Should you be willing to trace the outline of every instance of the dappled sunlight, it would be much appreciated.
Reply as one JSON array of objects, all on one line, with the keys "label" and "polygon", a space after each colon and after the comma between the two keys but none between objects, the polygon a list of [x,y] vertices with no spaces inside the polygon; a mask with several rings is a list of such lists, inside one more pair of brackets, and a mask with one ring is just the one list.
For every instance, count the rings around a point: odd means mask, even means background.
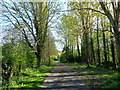
[{"label": "dappled sunlight", "polygon": [[[78,72],[77,76],[78,75],[80,79],[84,81],[85,83],[91,87],[95,87],[93,88],[97,87],[101,87],[101,83],[105,81],[106,80],[107,80],[113,76],[115,71],[110,70],[100,67],[102,68],[94,66],[93,66],[89,68],[86,68],[86,65],[82,65],[74,66],[74,62],[72,68],[73,68]],[[71,64],[72,66],[72,63]]]},{"label": "dappled sunlight", "polygon": [[[44,66],[39,69],[31,68],[27,68],[24,72],[23,70],[21,74],[18,78],[17,75],[15,78],[15,76],[10,79],[12,79],[11,84],[11,88],[36,88],[40,86],[40,83],[41,85],[44,81],[46,76],[50,74],[50,72],[53,68],[53,66],[50,67]],[[17,80],[18,82],[17,83],[13,82]],[[42,71],[43,70],[45,71]]]},{"label": "dappled sunlight", "polygon": [[[25,2],[22,0],[17,0],[21,2],[14,2],[15,0],[8,0],[9,2],[5,2],[6,0],[0,0],[0,26],[1,28],[0,37],[2,41],[0,45],[1,57],[2,57],[0,63],[2,67],[0,68],[2,76],[0,84],[2,83],[2,89],[17,88],[38,88],[42,89],[47,88],[51,89],[68,88],[74,88],[72,89],[79,88],[94,88],[98,87],[103,88],[111,88],[120,87],[120,74],[116,71],[120,71],[120,35],[119,31],[120,27],[120,12],[119,14],[120,8],[120,4],[119,0],[94,0],[95,2],[87,2],[87,0],[62,0],[63,2],[51,2],[53,0],[41,0],[36,0],[25,0],[26,1],[33,1],[31,2]],[[70,2],[72,1],[80,1],[78,2]]]},{"label": "dappled sunlight", "polygon": [[48,76],[44,82],[44,84],[39,87],[44,88],[53,88],[51,89],[58,88],[89,88],[80,77],[78,73],[73,70],[70,66],[65,65],[61,63],[58,63],[58,66],[54,68],[54,69],[50,75]]}]

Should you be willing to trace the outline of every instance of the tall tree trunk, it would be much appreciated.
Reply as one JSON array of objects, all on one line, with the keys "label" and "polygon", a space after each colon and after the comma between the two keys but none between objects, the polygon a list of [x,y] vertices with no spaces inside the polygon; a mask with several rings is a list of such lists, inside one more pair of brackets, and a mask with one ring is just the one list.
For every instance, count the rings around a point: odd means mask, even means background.
[{"label": "tall tree trunk", "polygon": [[[120,33],[119,26],[120,22],[119,24],[120,18],[120,3],[118,0],[117,4],[116,4],[112,2],[113,12],[114,13],[112,17],[112,15],[108,9],[106,7],[103,1],[102,3],[101,0],[99,0],[99,4],[100,2],[101,7],[105,13],[105,14],[109,20],[111,24],[113,27],[115,39],[118,56],[118,61],[120,66]],[[116,7],[116,5],[117,5],[117,6]]]},{"label": "tall tree trunk", "polygon": [[97,19],[97,50],[98,62],[98,66],[102,65],[101,64],[100,56],[100,52],[99,39],[99,35],[98,22],[98,17]]},{"label": "tall tree trunk", "polygon": [[[91,37],[91,51],[92,55],[93,63],[96,64],[95,55],[94,50],[94,46],[93,39]],[[91,36],[92,37],[92,33]]]},{"label": "tall tree trunk", "polygon": [[78,35],[76,39],[77,39],[77,47],[78,57],[79,61],[77,62],[81,62],[80,59],[80,51],[79,46]]},{"label": "tall tree trunk", "polygon": [[71,49],[72,53],[73,56],[74,46],[73,44],[71,47],[72,51]]},{"label": "tall tree trunk", "polygon": [[107,60],[110,61],[110,55],[109,52],[110,54],[109,45],[109,41],[106,41],[107,47]]},{"label": "tall tree trunk", "polygon": [[41,67],[40,66],[41,60],[41,49],[38,45],[37,48],[37,52],[35,52],[35,53],[37,60],[37,68]]},{"label": "tall tree trunk", "polygon": [[115,39],[116,45],[118,56],[118,62],[120,66],[120,31],[116,31],[118,32],[115,32]]},{"label": "tall tree trunk", "polygon": [[85,58],[87,63],[87,67],[90,67],[89,56],[89,54],[88,49],[89,49],[88,46],[89,48],[88,41],[88,33],[86,31],[85,36]]},{"label": "tall tree trunk", "polygon": [[107,69],[108,66],[107,62],[107,58],[106,45],[105,34],[103,30],[103,41],[104,53],[105,65]]},{"label": "tall tree trunk", "polygon": [[[84,58],[84,42],[81,42],[81,61],[82,63],[85,59]],[[82,39],[82,41],[83,41],[83,40]]]},{"label": "tall tree trunk", "polygon": [[[113,69],[117,68],[116,67],[116,65],[115,60],[116,62],[115,57],[115,51],[114,44],[114,40],[113,36],[110,36],[111,46],[112,59],[113,63]],[[110,27],[110,31],[112,32],[112,27]]]},{"label": "tall tree trunk", "polygon": [[50,40],[48,36],[48,52],[47,50],[48,54],[48,66],[52,65],[51,64],[50,55]]},{"label": "tall tree trunk", "polygon": [[[103,45],[104,57],[105,67],[108,68],[108,63],[107,58],[108,60],[107,56],[107,52],[106,41],[105,33],[104,32],[106,31],[102,30],[103,38]],[[105,22],[103,22],[103,18],[101,18],[101,26],[104,27],[105,26]]]}]

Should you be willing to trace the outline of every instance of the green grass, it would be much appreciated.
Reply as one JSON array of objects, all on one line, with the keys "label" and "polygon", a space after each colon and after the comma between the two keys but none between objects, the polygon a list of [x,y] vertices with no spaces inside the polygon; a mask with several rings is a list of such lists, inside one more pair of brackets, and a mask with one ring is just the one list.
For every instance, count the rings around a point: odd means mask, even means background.
[{"label": "green grass", "polygon": [[107,89],[105,88],[112,89],[112,88],[119,89],[120,87],[120,73],[115,73],[112,75],[108,78],[106,78],[108,79],[102,82],[101,83],[102,88],[103,88]]},{"label": "green grass", "polygon": [[41,68],[40,69],[30,68],[25,69],[27,70],[22,71],[20,76],[18,77],[19,76],[15,76],[11,77],[10,82],[10,88],[35,88],[40,87],[40,85],[44,82],[45,78],[48,74],[48,73],[52,71],[50,70],[53,70],[54,66],[41,66]]},{"label": "green grass", "polygon": [[109,70],[102,67],[96,67],[95,65],[91,65],[91,67],[89,68],[85,68],[88,66],[84,64],[72,63],[65,63],[66,65],[70,65],[72,67],[77,71],[79,76],[84,80],[86,84],[93,88],[100,88],[104,89],[108,88],[106,89],[111,89],[116,88],[116,89],[120,88],[120,73],[116,71],[112,70]]}]

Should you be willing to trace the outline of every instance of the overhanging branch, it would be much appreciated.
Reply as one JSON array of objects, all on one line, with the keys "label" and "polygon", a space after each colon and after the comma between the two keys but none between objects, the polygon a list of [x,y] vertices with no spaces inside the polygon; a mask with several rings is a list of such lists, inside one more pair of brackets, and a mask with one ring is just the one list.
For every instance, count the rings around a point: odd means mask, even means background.
[{"label": "overhanging branch", "polygon": [[106,14],[98,10],[90,8],[80,8],[82,9],[73,8],[75,9],[65,10],[59,12],[64,12],[68,11],[69,13],[69,11],[80,10],[89,10],[100,13],[104,15],[106,15]]}]

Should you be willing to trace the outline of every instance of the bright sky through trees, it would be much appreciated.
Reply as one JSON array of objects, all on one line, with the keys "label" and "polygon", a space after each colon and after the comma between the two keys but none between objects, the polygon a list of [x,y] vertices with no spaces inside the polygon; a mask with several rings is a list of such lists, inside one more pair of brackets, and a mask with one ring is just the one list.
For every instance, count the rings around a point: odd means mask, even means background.
[{"label": "bright sky through trees", "polygon": [[[53,23],[49,23],[53,25],[49,28],[51,31],[56,40],[56,42],[55,43],[58,50],[62,51],[63,46],[60,42],[60,40],[63,38],[61,36],[57,35],[56,29],[59,29],[57,28],[56,27],[57,23],[60,22],[59,18],[60,20],[60,16],[58,19],[56,16],[54,17],[55,21]],[[5,17],[0,16],[0,28],[1,26],[0,31],[0,43],[3,44],[1,43],[5,41],[2,41],[2,39],[5,35],[5,32],[3,30],[7,29],[8,26],[6,26],[10,24],[5,22],[4,21]],[[58,2],[62,4],[60,4],[61,9],[62,7],[61,11],[63,10],[67,10],[67,0],[64,2],[63,1],[65,0]],[[61,13],[61,15],[66,13],[67,12],[59,12],[60,15]],[[0,5],[0,9],[3,9],[1,7]],[[3,13],[1,12],[0,12],[1,14]],[[18,1],[19,1],[20,0],[18,0]],[[12,27],[12,24],[11,25]],[[56,19],[56,18],[57,18],[57,19]]]}]

